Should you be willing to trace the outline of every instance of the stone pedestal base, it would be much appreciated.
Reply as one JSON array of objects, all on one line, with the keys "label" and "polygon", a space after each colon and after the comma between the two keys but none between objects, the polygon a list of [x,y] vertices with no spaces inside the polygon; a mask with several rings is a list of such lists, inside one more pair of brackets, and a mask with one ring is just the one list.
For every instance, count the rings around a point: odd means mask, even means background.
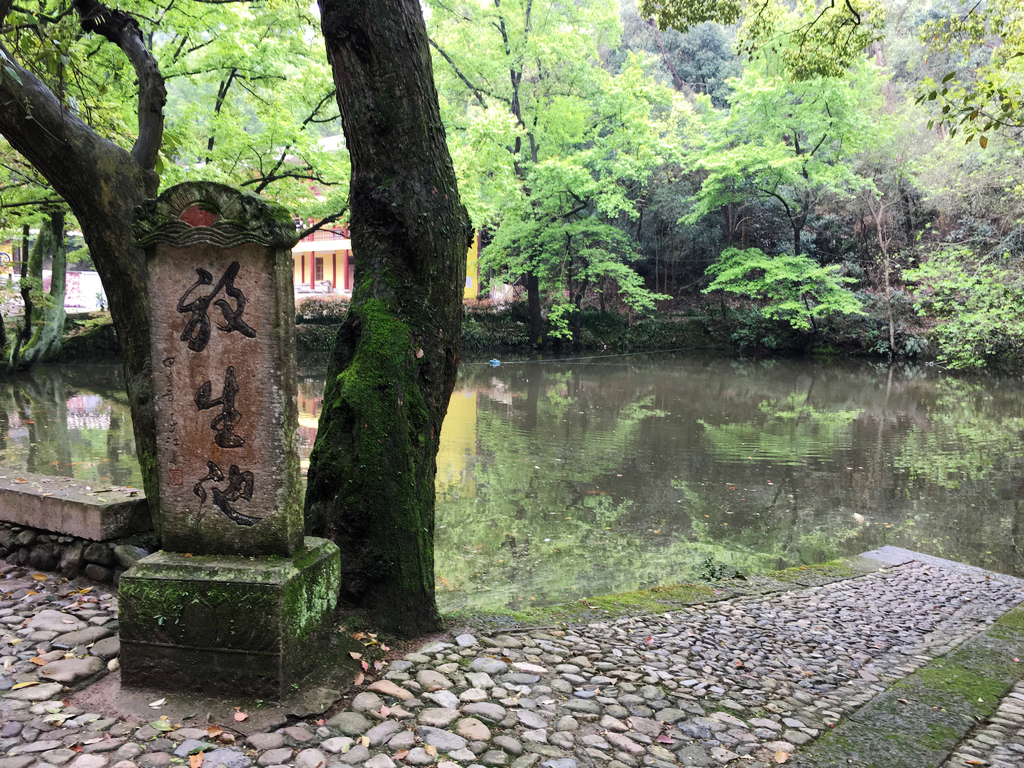
[{"label": "stone pedestal base", "polygon": [[162,551],[141,560],[121,576],[119,592],[120,658],[123,685],[277,699],[321,662],[329,649],[340,576],[340,556],[337,546],[327,540],[305,537],[305,547],[290,558],[279,557],[195,556]]}]

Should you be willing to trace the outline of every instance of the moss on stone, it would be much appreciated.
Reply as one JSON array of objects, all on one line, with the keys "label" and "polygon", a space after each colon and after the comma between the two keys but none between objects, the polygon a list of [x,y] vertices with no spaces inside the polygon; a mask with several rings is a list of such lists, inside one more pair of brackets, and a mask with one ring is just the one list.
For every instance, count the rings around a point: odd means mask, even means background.
[{"label": "moss on stone", "polygon": [[446,616],[447,621],[452,624],[477,621],[486,624],[492,624],[496,622],[527,625],[566,624],[641,613],[657,613],[679,609],[686,606],[721,598],[710,585],[681,584],[594,597],[558,605],[530,607],[514,611],[479,611],[472,613],[454,613]]},{"label": "moss on stone", "polygon": [[959,737],[957,731],[951,727],[934,723],[928,723],[929,735],[925,741],[925,745],[937,749],[949,749],[951,745],[955,744]]},{"label": "moss on stone", "polygon": [[809,580],[840,580],[858,575],[858,571],[843,560],[837,560],[824,563],[791,567],[783,570],[770,572],[765,575],[783,582],[803,582]]},{"label": "moss on stone", "polygon": [[997,620],[996,624],[1006,628],[1010,628],[1015,630],[1024,631],[1024,608],[1018,607],[1011,610],[1002,616]]}]

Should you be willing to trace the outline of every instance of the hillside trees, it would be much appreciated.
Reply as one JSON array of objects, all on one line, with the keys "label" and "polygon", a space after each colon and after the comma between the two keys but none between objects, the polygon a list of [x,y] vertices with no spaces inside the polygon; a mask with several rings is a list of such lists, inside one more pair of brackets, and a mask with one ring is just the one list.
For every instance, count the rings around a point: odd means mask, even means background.
[{"label": "hillside trees", "polygon": [[858,176],[851,162],[857,151],[873,139],[872,119],[881,111],[880,79],[869,64],[860,60],[843,76],[794,80],[765,56],[758,56],[748,64],[740,78],[732,79],[729,112],[707,126],[708,143],[696,164],[705,175],[687,223],[693,223],[723,206],[753,197],[773,202],[780,207],[792,231],[792,253],[799,256],[803,251],[801,234],[820,200],[826,195],[849,198],[869,182]]},{"label": "hillside trees", "polygon": [[431,13],[432,44],[457,160],[468,154],[490,160],[461,167],[469,201],[497,231],[485,256],[487,264],[509,280],[521,277],[527,288],[531,344],[542,341],[542,291],[555,303],[552,317],[560,334],[571,335],[566,324],[586,287],[616,285],[626,303],[640,310],[654,299],[628,266],[636,252],[614,228],[637,218],[637,205],[655,167],[675,153],[679,142],[673,136],[688,119],[689,110],[650,78],[641,59],[631,59],[622,73],[614,76],[599,66],[603,49],[618,42],[619,29],[614,2],[577,5],[517,0],[484,6],[438,4]]}]

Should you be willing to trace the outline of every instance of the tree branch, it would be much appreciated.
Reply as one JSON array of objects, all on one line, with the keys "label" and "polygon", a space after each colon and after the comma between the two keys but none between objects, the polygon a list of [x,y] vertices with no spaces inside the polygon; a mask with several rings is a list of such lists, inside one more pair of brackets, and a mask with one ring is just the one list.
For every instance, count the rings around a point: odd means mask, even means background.
[{"label": "tree branch", "polygon": [[72,4],[80,16],[82,29],[87,32],[96,32],[119,47],[132,64],[139,82],[138,111],[139,134],[130,154],[143,170],[151,170],[155,167],[163,136],[163,108],[166,102],[166,91],[163,77],[155,59],[145,45],[141,30],[135,19],[123,11],[109,9],[96,0],[72,0]]},{"label": "tree branch", "polygon": [[346,216],[348,212],[348,206],[346,205],[341,210],[322,219],[312,226],[299,232],[298,236],[300,240]]},{"label": "tree branch", "polygon": [[428,38],[429,44],[442,56],[462,82],[471,90],[479,103],[486,111],[487,105],[481,94],[481,90],[474,86],[460,70],[452,59],[432,38]]}]

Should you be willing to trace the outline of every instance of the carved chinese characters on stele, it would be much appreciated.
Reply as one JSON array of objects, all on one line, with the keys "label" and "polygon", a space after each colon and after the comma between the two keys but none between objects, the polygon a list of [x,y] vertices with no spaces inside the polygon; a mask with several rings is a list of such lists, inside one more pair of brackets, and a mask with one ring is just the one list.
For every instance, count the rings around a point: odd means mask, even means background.
[{"label": "carved chinese characters on stele", "polygon": [[292,295],[288,238],[294,235],[283,221],[278,233],[275,211],[227,187],[210,184],[184,184],[162,195],[139,229],[140,240],[147,249],[157,408],[160,491],[158,521],[163,549],[198,554],[289,555],[301,545],[301,513],[298,489]]}]

